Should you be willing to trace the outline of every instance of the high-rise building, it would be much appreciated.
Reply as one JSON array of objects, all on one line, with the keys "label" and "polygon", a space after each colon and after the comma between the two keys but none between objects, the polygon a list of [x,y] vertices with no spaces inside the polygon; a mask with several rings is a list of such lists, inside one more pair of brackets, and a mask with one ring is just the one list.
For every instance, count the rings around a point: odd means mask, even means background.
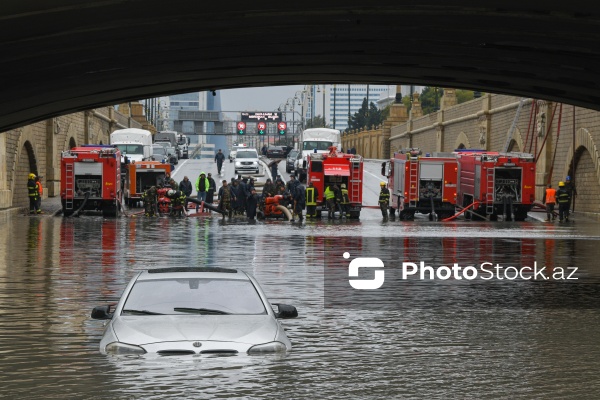
[{"label": "high-rise building", "polygon": [[[357,84],[336,84],[334,85],[328,85],[326,90],[328,91],[327,100],[325,105],[328,110],[326,122],[330,127],[344,131],[348,126],[348,119],[362,107],[363,101],[366,97],[368,104],[372,103],[376,104],[383,93],[388,93],[391,87],[395,89],[395,85],[379,85]],[[317,94],[317,102],[319,98]]]}]

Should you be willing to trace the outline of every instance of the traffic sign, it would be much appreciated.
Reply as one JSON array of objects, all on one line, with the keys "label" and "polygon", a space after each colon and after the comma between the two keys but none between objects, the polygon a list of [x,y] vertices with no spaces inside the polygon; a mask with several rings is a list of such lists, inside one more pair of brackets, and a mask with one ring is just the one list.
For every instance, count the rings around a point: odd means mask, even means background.
[{"label": "traffic sign", "polygon": [[285,135],[287,130],[287,123],[282,121],[280,122],[279,122],[277,126],[278,126],[278,133],[281,135]]},{"label": "traffic sign", "polygon": [[237,133],[240,135],[244,135],[246,132],[246,123],[242,121],[241,121],[237,123]]},{"label": "traffic sign", "polygon": [[257,128],[259,136],[260,135],[265,135],[266,133],[267,128],[267,124],[265,122],[261,121],[257,123]]}]

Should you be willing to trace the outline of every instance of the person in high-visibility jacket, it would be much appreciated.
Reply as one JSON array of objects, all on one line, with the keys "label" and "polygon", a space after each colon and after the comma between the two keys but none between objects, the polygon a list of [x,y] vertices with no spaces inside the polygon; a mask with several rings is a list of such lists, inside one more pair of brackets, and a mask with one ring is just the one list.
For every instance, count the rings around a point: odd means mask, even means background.
[{"label": "person in high-visibility jacket", "polygon": [[316,210],[318,195],[318,190],[314,186],[313,182],[311,181],[306,189],[306,203],[307,215],[306,213],[307,218],[311,218],[316,217]]},{"label": "person in high-visibility jacket", "polygon": [[384,221],[388,221],[388,214],[389,202],[390,194],[389,190],[386,186],[386,182],[381,182],[380,185],[381,189],[379,197],[379,203],[382,214]]},{"label": "person in high-visibility jacket", "polygon": [[551,184],[548,184],[547,188],[544,195],[543,201],[546,207],[547,217],[546,221],[554,221],[555,219],[554,211],[556,200],[556,189],[553,189]]},{"label": "person in high-visibility jacket", "polygon": [[30,214],[34,214],[42,212],[38,208],[38,198],[39,196],[38,187],[35,180],[37,176],[31,172],[28,176],[28,180],[27,184],[28,194],[30,206]]},{"label": "person in high-visibility jacket", "polygon": [[556,196],[559,208],[559,222],[563,222],[563,220],[568,222],[570,203],[571,198],[569,192],[566,190],[564,182],[560,181],[558,185],[559,187],[558,191],[556,192]]},{"label": "person in high-visibility jacket", "polygon": [[331,184],[324,190],[324,195],[328,210],[328,219],[333,219],[336,203],[335,192],[332,184]]},{"label": "person in high-visibility jacket", "polygon": [[342,214],[346,217],[350,217],[350,211],[349,213],[350,204],[348,191],[346,185],[347,184],[341,184],[341,198],[340,205],[341,203]]}]

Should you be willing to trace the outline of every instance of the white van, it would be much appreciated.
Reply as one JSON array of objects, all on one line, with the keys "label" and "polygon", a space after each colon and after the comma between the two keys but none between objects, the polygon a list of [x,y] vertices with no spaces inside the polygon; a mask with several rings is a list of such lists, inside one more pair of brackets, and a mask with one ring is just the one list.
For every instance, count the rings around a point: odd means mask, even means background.
[{"label": "white van", "polygon": [[126,128],[128,129],[115,130],[110,135],[110,144],[118,148],[123,156],[127,156],[130,161],[144,161],[151,160],[153,156],[152,143],[152,135],[150,131],[136,128]]}]

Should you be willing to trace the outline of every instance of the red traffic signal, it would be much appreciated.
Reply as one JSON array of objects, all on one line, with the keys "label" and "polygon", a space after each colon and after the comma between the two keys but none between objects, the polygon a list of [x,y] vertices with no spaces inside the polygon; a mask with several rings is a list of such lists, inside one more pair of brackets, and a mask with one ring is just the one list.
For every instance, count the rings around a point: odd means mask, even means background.
[{"label": "red traffic signal", "polygon": [[241,121],[237,123],[237,134],[240,135],[244,135],[246,132],[246,123],[242,121]]},{"label": "red traffic signal", "polygon": [[280,122],[279,122],[277,126],[278,126],[278,133],[281,135],[285,135],[287,131],[287,123],[282,121]]}]

